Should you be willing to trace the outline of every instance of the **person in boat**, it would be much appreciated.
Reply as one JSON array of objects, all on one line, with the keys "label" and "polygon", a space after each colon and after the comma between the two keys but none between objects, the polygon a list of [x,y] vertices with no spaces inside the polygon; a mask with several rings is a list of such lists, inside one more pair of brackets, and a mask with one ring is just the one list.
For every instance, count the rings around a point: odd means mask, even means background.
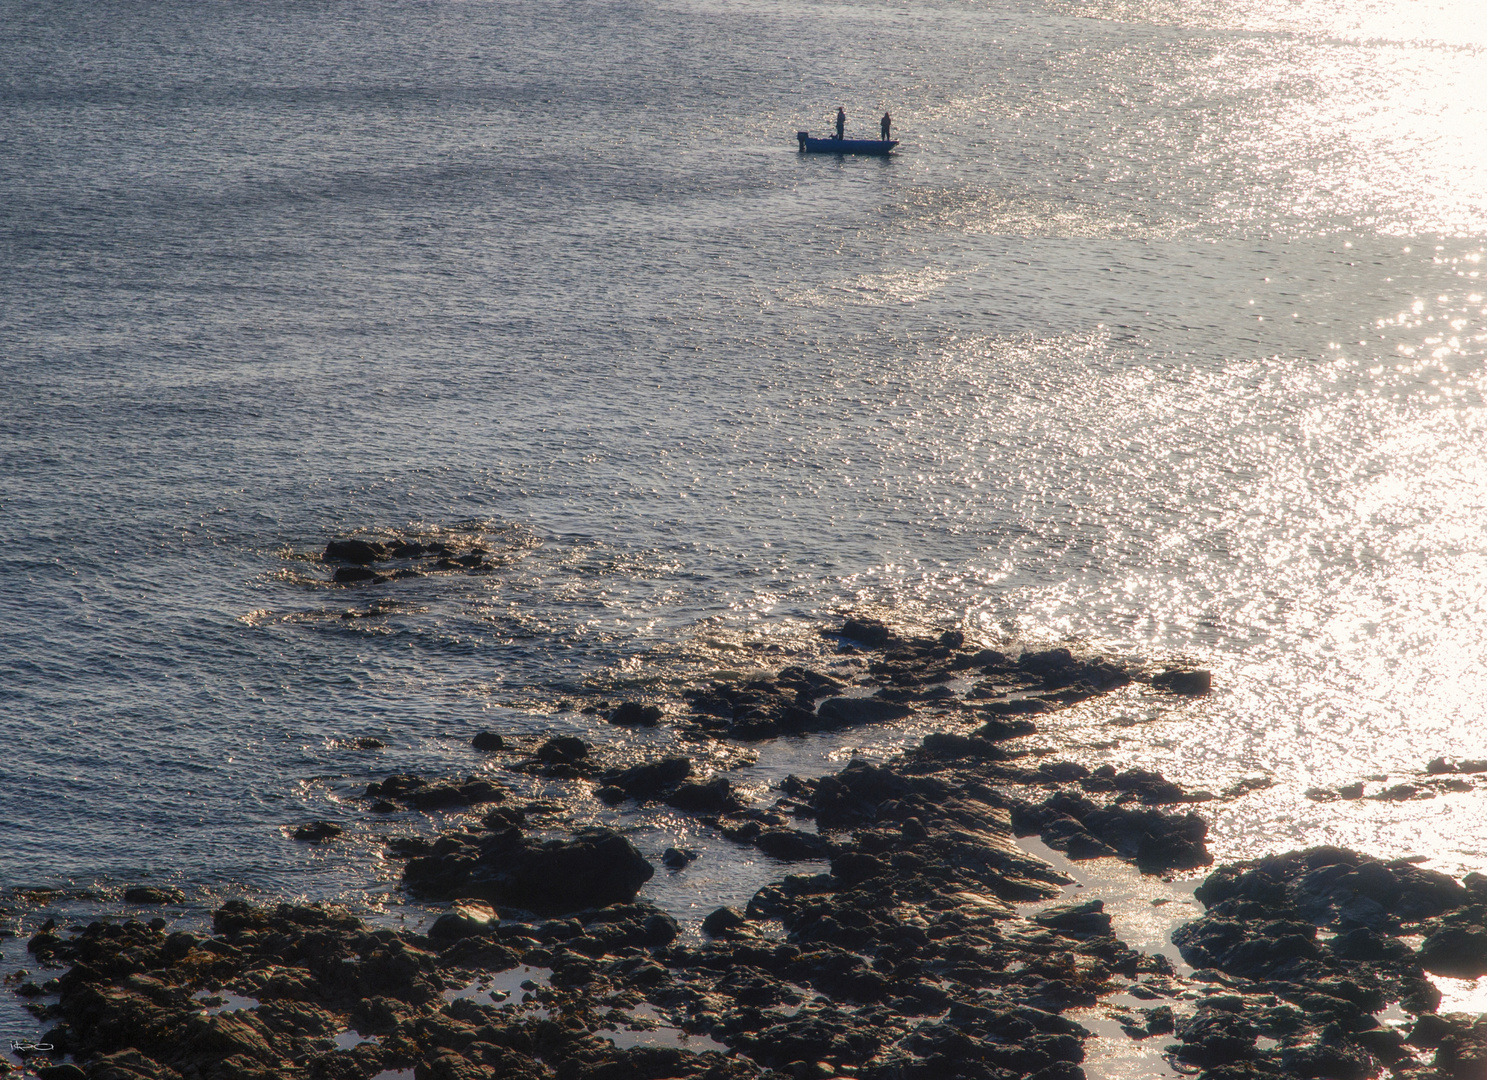
[{"label": "person in boat", "polygon": [[840,140],[844,139],[846,119],[846,115],[843,107],[839,106],[835,121],[836,127],[836,139]]},{"label": "person in boat", "polygon": [[892,121],[891,116],[886,110],[880,122],[881,140],[886,142],[890,140],[890,136]]}]

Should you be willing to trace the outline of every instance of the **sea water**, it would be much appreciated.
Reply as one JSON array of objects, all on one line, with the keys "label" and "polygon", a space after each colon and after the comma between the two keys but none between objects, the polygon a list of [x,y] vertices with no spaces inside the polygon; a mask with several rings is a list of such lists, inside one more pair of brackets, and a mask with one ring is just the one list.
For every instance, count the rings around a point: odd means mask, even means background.
[{"label": "sea water", "polygon": [[[666,737],[619,734],[576,709],[603,699],[670,694],[699,673],[832,657],[817,629],[852,609],[919,626],[957,626],[985,644],[1061,643],[1155,663],[1178,657],[1214,670],[1214,694],[1178,707],[1132,691],[1049,724],[1075,757],[1149,767],[1214,790],[1247,776],[1273,786],[1211,809],[1220,859],[1327,841],[1462,872],[1487,866],[1487,809],[1475,790],[1423,800],[1316,802],[1306,791],[1358,781],[1405,783],[1437,755],[1487,756],[1487,417],[1482,394],[1487,335],[1487,30],[1472,0],[985,0],[914,2],[88,2],[15,0],[0,26],[0,886],[60,890],[46,902],[113,906],[126,883],[182,887],[185,918],[227,895],[341,900],[398,916],[379,836],[435,822],[368,820],[355,793],[391,771],[465,775],[487,767],[467,740],[487,728],[531,746],[552,730],[659,753]],[[483,546],[488,569],[337,587],[316,554],[348,533]],[[904,744],[914,731],[886,729],[764,749],[744,785]],[[793,132],[825,129],[839,104],[860,136],[891,110],[901,149],[888,161],[797,155]],[[693,899],[672,875],[649,887],[679,907],[747,895],[753,880],[709,880],[701,859]],[[290,839],[293,825],[322,817],[346,823],[348,839],[313,849]],[[646,819],[638,835],[708,847],[685,820]],[[26,934],[42,902],[10,892],[6,926]]]}]

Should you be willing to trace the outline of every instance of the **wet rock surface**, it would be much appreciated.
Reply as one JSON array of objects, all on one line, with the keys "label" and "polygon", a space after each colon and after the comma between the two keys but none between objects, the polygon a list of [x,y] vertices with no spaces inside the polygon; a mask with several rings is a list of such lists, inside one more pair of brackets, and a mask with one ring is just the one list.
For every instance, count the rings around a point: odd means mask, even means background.
[{"label": "wet rock surface", "polygon": [[536,841],[523,836],[519,827],[496,819],[480,831],[445,834],[428,854],[411,860],[403,873],[403,884],[414,895],[435,899],[474,898],[544,913],[563,913],[631,900],[655,870],[626,838],[612,830],[598,827],[580,830],[570,839]]},{"label": "wet rock surface", "polygon": [[494,555],[478,534],[450,532],[420,536],[405,534],[395,537],[349,536],[329,540],[319,559],[331,570],[331,581],[340,584],[382,584],[392,580],[441,573],[486,573],[495,568]]},{"label": "wet rock surface", "polygon": [[422,810],[465,808],[503,801],[508,793],[488,779],[472,776],[457,782],[431,782],[412,774],[390,776],[383,781],[370,783],[365,790],[365,796],[380,803]]},{"label": "wet rock surface", "polygon": [[[1436,959],[1429,947],[1417,951],[1403,939],[1427,929],[1443,935],[1481,926],[1483,911],[1464,884],[1404,860],[1381,862],[1345,849],[1323,847],[1222,867],[1207,878],[1195,894],[1208,910],[1173,934],[1185,960],[1197,967],[1222,974],[1225,992],[1205,1000],[1194,1015],[1177,1026],[1177,1057],[1215,1076],[1372,1077],[1385,1070],[1411,1077],[1476,1077],[1480,1065],[1463,1065],[1481,1045],[1474,1027],[1433,1016],[1441,995],[1425,973]],[[1400,1029],[1382,1027],[1374,1015],[1395,1002],[1419,1016],[1408,1039]],[[1430,1033],[1450,1030],[1449,1045],[1427,1066],[1413,1050],[1439,1048]]]},{"label": "wet rock surface", "polygon": [[[656,869],[623,831],[595,825],[537,829],[531,818],[553,804],[519,804],[489,776],[443,781],[396,773],[367,786],[368,810],[451,812],[438,837],[396,837],[387,844],[410,896],[448,903],[422,934],[374,927],[334,906],[225,903],[207,932],[173,929],[164,918],[43,927],[27,942],[30,956],[60,973],[16,983],[55,1024],[46,1039],[72,1062],[34,1060],[40,1074],[95,1079],[367,1078],[405,1068],[417,1080],[489,1077],[582,1080],[862,1077],[871,1080],[1076,1080],[1084,1075],[1087,1010],[1105,1007],[1131,1039],[1162,1047],[1178,1070],[1207,1079],[1394,1076],[1433,1080],[1487,1077],[1487,1026],[1476,1018],[1434,1015],[1439,996],[1427,974],[1469,978],[1487,972],[1487,877],[1456,881],[1406,860],[1383,862],[1343,849],[1317,848],[1214,869],[1195,893],[1206,909],[1172,938],[1197,975],[1182,980],[1165,958],[1130,949],[1101,901],[1060,898],[1068,879],[1016,842],[1031,834],[1075,860],[1119,858],[1152,875],[1210,866],[1202,804],[1264,787],[1263,778],[1213,797],[1139,768],[1090,767],[1026,749],[1044,715],[1137,681],[1170,695],[1208,693],[1208,673],[1176,668],[1155,675],[1060,648],[1012,654],[967,646],[960,632],[907,638],[875,620],[850,619],[834,635],[866,661],[856,682],[793,665],[768,676],[713,681],[666,707],[636,701],[592,710],[621,729],[677,725],[690,749],[637,761],[566,735],[519,748],[483,732],[471,747],[522,780],[562,782],[615,808],[657,806],[760,853],[773,878],[745,904],[714,909],[690,935],[641,895]],[[704,747],[927,715],[943,728],[886,763],[857,759],[816,780],[788,777],[765,808],[722,773]],[[325,555],[352,569],[411,554],[346,547]],[[684,872],[697,852],[672,846],[653,856],[671,873]],[[1403,1027],[1381,1025],[1375,1014],[1398,1002],[1418,1018]],[[1426,774],[1450,782],[1475,763],[1440,762]]]}]

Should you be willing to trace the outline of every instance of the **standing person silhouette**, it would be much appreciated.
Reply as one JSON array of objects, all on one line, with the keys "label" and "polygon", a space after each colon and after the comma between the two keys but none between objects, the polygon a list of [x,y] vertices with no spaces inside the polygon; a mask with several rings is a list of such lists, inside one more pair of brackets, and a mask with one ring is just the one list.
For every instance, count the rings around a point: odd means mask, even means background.
[{"label": "standing person silhouette", "polygon": [[880,122],[881,139],[886,142],[890,140],[890,136],[892,121],[891,116],[886,110]]},{"label": "standing person silhouette", "polygon": [[846,115],[843,107],[839,106],[835,121],[836,127],[836,139],[840,140],[844,139],[846,119]]}]

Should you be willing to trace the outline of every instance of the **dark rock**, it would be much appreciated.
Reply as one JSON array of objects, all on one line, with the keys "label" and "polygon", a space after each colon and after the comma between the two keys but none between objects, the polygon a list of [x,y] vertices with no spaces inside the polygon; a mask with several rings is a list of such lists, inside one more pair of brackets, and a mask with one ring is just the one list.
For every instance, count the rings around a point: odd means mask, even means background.
[{"label": "dark rock", "polygon": [[1145,1031],[1148,1036],[1157,1036],[1171,1034],[1175,1031],[1175,1014],[1170,1006],[1159,1006],[1149,1009],[1141,1010],[1147,1021],[1145,1025]]},{"label": "dark rock", "polygon": [[293,836],[296,840],[313,843],[322,843],[340,836],[344,833],[344,828],[332,822],[322,821],[316,821],[299,826],[294,831]]},{"label": "dark rock", "polygon": [[1103,902],[1098,899],[1081,903],[1051,907],[1038,912],[1032,916],[1034,922],[1073,935],[1107,936],[1111,934],[1112,919],[1103,909]]},{"label": "dark rock", "polygon": [[973,668],[1001,670],[1011,666],[1008,657],[999,651],[987,648],[973,653],[962,653],[952,658],[947,665],[951,671],[961,671]]},{"label": "dark rock", "polygon": [[435,941],[451,941],[467,937],[486,934],[496,926],[497,913],[488,905],[470,901],[456,904],[453,910],[438,917],[429,929],[428,936]]},{"label": "dark rock", "polygon": [[1201,696],[1210,692],[1212,680],[1211,672],[1200,669],[1174,669],[1157,673],[1152,677],[1151,684],[1154,688],[1177,694],[1191,696]]},{"label": "dark rock", "polygon": [[1487,973],[1487,927],[1473,927],[1449,926],[1435,931],[1426,938],[1419,950],[1419,961],[1426,970],[1438,975],[1464,979],[1475,979]]},{"label": "dark rock", "polygon": [[1072,818],[1061,815],[1044,824],[1040,836],[1049,846],[1062,851],[1075,861],[1117,856],[1118,852],[1086,830],[1081,823]]},{"label": "dark rock", "polygon": [[382,781],[369,783],[365,791],[367,797],[401,798],[412,791],[426,786],[428,782],[413,774],[400,774],[389,777]]},{"label": "dark rock", "polygon": [[945,758],[979,758],[993,760],[1005,760],[1008,755],[989,740],[978,737],[970,737],[946,733],[933,733],[924,737],[922,744],[922,752],[929,756]]},{"label": "dark rock", "polygon": [[911,785],[908,779],[890,769],[874,767],[859,759],[853,759],[846,768],[835,775],[824,777],[818,782],[814,800],[819,826],[830,828],[847,826],[876,821],[882,804],[908,793]]},{"label": "dark rock", "polygon": [[959,649],[963,647],[965,643],[965,636],[963,632],[959,630],[947,630],[940,634],[937,641],[940,646],[950,649]]},{"label": "dark rock", "polygon": [[701,929],[710,936],[719,937],[747,926],[747,920],[736,909],[729,907],[720,907],[715,910],[704,919]]},{"label": "dark rock", "polygon": [[587,757],[591,748],[587,743],[577,737],[561,736],[550,739],[539,748],[535,755],[538,760],[550,764],[573,764]]},{"label": "dark rock", "polygon": [[1035,675],[1042,676],[1072,668],[1075,662],[1071,653],[1067,648],[1056,648],[1047,650],[1024,652],[1019,659],[1019,667]]},{"label": "dark rock", "polygon": [[41,1080],[87,1080],[87,1075],[81,1067],[68,1063],[43,1066],[35,1070],[35,1075]]},{"label": "dark rock", "polygon": [[848,727],[889,721],[903,718],[912,714],[912,709],[908,705],[871,698],[857,698],[835,697],[822,701],[817,710],[816,717],[821,724],[833,727]]},{"label": "dark rock", "polygon": [[[1134,808],[1116,804],[1103,807],[1074,792],[1058,792],[1037,806],[1019,806],[1014,810],[1013,823],[1021,833],[1042,831],[1062,817],[1073,819],[1090,835],[1129,858],[1133,857],[1143,872],[1154,873],[1196,868],[1213,862],[1206,848],[1207,823],[1196,814],[1177,815],[1150,808]],[[1054,837],[1075,834],[1066,823],[1049,834]]]},{"label": "dark rock", "polygon": [[855,885],[870,878],[889,873],[890,863],[883,858],[858,851],[847,851],[836,854],[831,861],[831,873],[848,885]]},{"label": "dark rock", "polygon": [[185,899],[185,895],[179,888],[162,888],[151,886],[133,886],[126,889],[123,898],[126,903],[146,905],[156,905],[182,903]]},{"label": "dark rock", "polygon": [[841,635],[868,647],[881,647],[887,645],[893,635],[885,624],[878,620],[855,618],[848,618],[841,629]]},{"label": "dark rock", "polygon": [[354,538],[332,540],[327,546],[324,552],[323,559],[361,565],[368,565],[387,558],[387,550],[382,544]]},{"label": "dark rock", "polygon": [[981,713],[995,719],[1007,716],[1037,715],[1053,711],[1048,701],[1037,698],[1020,698],[1013,700],[992,702],[978,707]]},{"label": "dark rock", "polygon": [[831,848],[829,841],[817,834],[794,830],[777,829],[762,831],[755,839],[755,845],[768,856],[785,861],[797,861],[828,858]]},{"label": "dark rock", "polygon": [[989,740],[998,741],[1011,739],[1035,733],[1037,729],[1032,722],[1024,719],[1008,720],[993,717],[972,732],[973,736]]},{"label": "dark rock", "polygon": [[1166,779],[1158,772],[1136,769],[1131,769],[1116,775],[1112,781],[1114,789],[1137,798],[1144,804],[1153,805],[1177,803],[1192,800],[1180,786]]},{"label": "dark rock", "polygon": [[639,727],[654,727],[661,721],[663,714],[658,706],[631,701],[623,703],[613,710],[608,717],[609,722],[620,726]]},{"label": "dark rock", "polygon": [[1230,1065],[1251,1060],[1257,1056],[1256,1041],[1258,1034],[1254,1024],[1243,1017],[1226,1011],[1200,1008],[1194,1015],[1179,1024],[1178,1029],[1182,1044],[1177,1056],[1184,1062],[1209,1067]]},{"label": "dark rock", "polygon": [[628,840],[610,829],[592,828],[579,831],[571,840],[553,840],[538,844],[527,841],[514,832],[496,834],[478,849],[459,847],[445,855],[433,855],[410,862],[404,872],[404,882],[412,891],[434,898],[459,896],[476,897],[492,903],[517,906],[541,913],[556,914],[628,902],[655,871]]},{"label": "dark rock", "polygon": [[1366,927],[1361,926],[1337,935],[1327,944],[1331,951],[1341,959],[1369,962],[1380,961],[1396,961],[1409,958],[1411,954],[1409,947],[1395,939],[1382,935]]},{"label": "dark rock", "polygon": [[1171,825],[1166,822],[1145,834],[1138,844],[1136,859],[1138,867],[1147,873],[1162,873],[1174,870],[1188,870],[1212,864],[1213,860],[1207,849],[1205,841],[1208,826],[1197,815],[1189,814],[1181,824]]},{"label": "dark rock", "polygon": [[687,757],[674,756],[643,764],[605,775],[605,780],[638,801],[655,800],[691,775],[692,763]]},{"label": "dark rock", "polygon": [[401,800],[417,809],[427,810],[476,806],[487,803],[503,801],[507,796],[505,790],[491,782],[477,777],[468,777],[464,782],[421,786],[408,792]]},{"label": "dark rock", "polygon": [[1330,1080],[1363,1080],[1378,1075],[1378,1067],[1367,1052],[1357,1048],[1319,1041],[1281,1048],[1280,1064],[1285,1076],[1303,1078],[1326,1078]]},{"label": "dark rock", "polygon": [[687,849],[679,849],[669,846],[663,853],[661,859],[663,865],[672,870],[678,870],[683,868],[698,857],[697,852]]},{"label": "dark rock", "polygon": [[718,776],[703,782],[690,782],[681,784],[664,799],[666,803],[675,808],[695,813],[726,813],[742,809],[746,804],[736,793],[731,782],[725,777]]},{"label": "dark rock", "polygon": [[483,731],[476,734],[471,742],[474,749],[487,752],[494,752],[504,750],[504,740],[500,734],[489,731]]},{"label": "dark rock", "polygon": [[1038,771],[1039,777],[1055,783],[1069,783],[1083,780],[1091,775],[1088,768],[1077,762],[1059,761],[1046,761],[1039,764]]},{"label": "dark rock", "polygon": [[751,843],[762,831],[762,827],[758,821],[733,819],[720,821],[718,830],[728,839],[737,843]]},{"label": "dark rock", "polygon": [[363,566],[346,566],[337,568],[333,575],[333,581],[337,583],[353,583],[378,580],[378,575],[371,570]]}]

